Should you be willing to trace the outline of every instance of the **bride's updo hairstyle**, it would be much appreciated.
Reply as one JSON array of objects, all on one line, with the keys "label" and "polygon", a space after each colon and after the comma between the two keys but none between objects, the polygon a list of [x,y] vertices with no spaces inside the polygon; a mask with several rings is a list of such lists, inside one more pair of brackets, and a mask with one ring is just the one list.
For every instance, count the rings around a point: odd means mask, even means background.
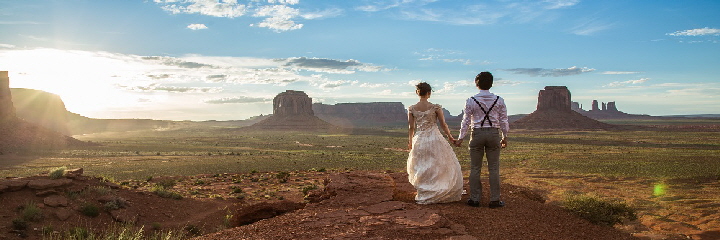
[{"label": "bride's updo hairstyle", "polygon": [[432,90],[431,86],[427,83],[426,82],[422,82],[416,85],[417,94],[420,96],[424,96],[432,91]]}]

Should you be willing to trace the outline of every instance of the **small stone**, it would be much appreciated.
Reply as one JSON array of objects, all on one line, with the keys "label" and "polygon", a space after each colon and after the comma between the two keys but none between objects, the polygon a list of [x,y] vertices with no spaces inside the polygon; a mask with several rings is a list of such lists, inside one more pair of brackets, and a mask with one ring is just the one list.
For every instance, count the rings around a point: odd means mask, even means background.
[{"label": "small stone", "polygon": [[27,180],[8,180],[10,181],[5,181],[1,184],[0,185],[3,185],[8,186],[8,191],[18,191],[26,187],[27,186],[29,181]]},{"label": "small stone", "polygon": [[64,221],[68,219],[71,216],[72,212],[66,208],[59,208],[55,211],[55,215],[58,220]]},{"label": "small stone", "polygon": [[125,223],[133,223],[137,222],[138,218],[138,214],[133,211],[125,209],[117,209],[119,210],[114,210],[110,211],[110,214],[113,219],[118,222]]},{"label": "small stone", "polygon": [[66,197],[59,195],[54,195],[52,196],[51,196],[44,198],[43,203],[48,206],[53,207],[60,207],[60,206],[64,207],[68,206],[68,200]]},{"label": "small stone", "polygon": [[83,168],[78,168],[74,169],[71,169],[65,170],[63,175],[66,177],[70,178],[74,178],[72,179],[79,177],[83,174],[84,171]]},{"label": "small stone", "polygon": [[51,189],[51,190],[40,191],[36,193],[36,196],[41,197],[46,197],[51,195],[55,195],[59,193],[58,192],[54,190]]},{"label": "small stone", "polygon": [[27,183],[28,187],[33,189],[40,190],[51,188],[64,186],[68,185],[72,183],[72,179],[54,179],[56,180],[48,179],[35,179],[37,180],[32,180]]}]

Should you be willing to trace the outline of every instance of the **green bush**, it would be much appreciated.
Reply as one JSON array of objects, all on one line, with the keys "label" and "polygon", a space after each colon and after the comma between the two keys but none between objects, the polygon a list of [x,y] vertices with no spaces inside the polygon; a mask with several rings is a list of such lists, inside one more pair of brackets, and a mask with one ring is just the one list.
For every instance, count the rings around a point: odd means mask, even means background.
[{"label": "green bush", "polygon": [[634,209],[622,202],[610,201],[604,200],[598,197],[585,195],[572,195],[567,197],[563,203],[563,205],[566,209],[587,220],[595,224],[603,224],[612,226],[617,223],[622,223],[623,219],[632,220],[638,219]]},{"label": "green bush", "polygon": [[100,210],[99,207],[93,204],[89,203],[86,203],[81,206],[80,211],[82,214],[91,217],[96,217],[100,214]]},{"label": "green bush", "polygon": [[166,198],[171,198],[177,200],[179,200],[183,198],[179,193],[168,190],[163,187],[159,185],[155,185],[150,191],[161,197]]},{"label": "green bush", "polygon": [[276,174],[276,178],[279,179],[280,183],[284,183],[288,181],[288,179],[290,176],[291,175],[287,172],[286,172],[283,171]]},{"label": "green bush", "polygon": [[12,222],[12,226],[14,230],[23,230],[27,229],[28,225],[28,224],[25,220],[18,218],[19,219],[14,219]]},{"label": "green bush", "polygon": [[173,188],[176,184],[175,180],[169,179],[164,179],[160,181],[156,184],[156,185],[166,189]]},{"label": "green bush", "polygon": [[49,174],[49,177],[52,179],[59,179],[63,177],[64,175],[64,173],[67,168],[65,167],[54,168]]},{"label": "green bush", "polygon": [[104,186],[94,186],[90,188],[95,192],[100,195],[107,195],[111,193],[112,191],[113,190],[108,187]]},{"label": "green bush", "polygon": [[305,195],[307,195],[309,191],[314,190],[318,188],[317,185],[312,184],[314,185],[309,185],[302,188],[302,193]]},{"label": "green bush", "polygon": [[25,204],[22,208],[21,216],[22,214],[22,220],[27,221],[38,221],[42,219],[42,210],[32,201],[30,201]]}]

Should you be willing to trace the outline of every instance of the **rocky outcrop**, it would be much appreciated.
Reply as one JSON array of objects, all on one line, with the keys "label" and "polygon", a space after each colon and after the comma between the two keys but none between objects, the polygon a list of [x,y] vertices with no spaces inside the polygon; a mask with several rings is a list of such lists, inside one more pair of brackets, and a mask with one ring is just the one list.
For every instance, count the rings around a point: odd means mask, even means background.
[{"label": "rocky outcrop", "polygon": [[8,71],[0,71],[0,124],[11,120],[15,118],[15,111],[12,100],[12,97],[9,86],[9,80]]},{"label": "rocky outcrop", "polygon": [[273,115],[278,116],[285,116],[308,115],[314,115],[312,107],[312,99],[305,93],[301,91],[288,90],[284,92],[277,95],[273,100]]},{"label": "rocky outcrop", "polygon": [[563,111],[570,110],[571,106],[571,100],[570,92],[566,86],[546,86],[544,90],[540,90],[538,97],[538,101],[537,108],[538,111],[557,110]]},{"label": "rocky outcrop", "polygon": [[17,117],[13,103],[12,96],[9,86],[9,79],[7,71],[1,71],[0,77],[0,153],[32,150],[53,149],[63,148],[69,146],[73,146],[88,145],[88,144],[62,134],[23,120]]},{"label": "rocky outcrop", "polygon": [[72,135],[68,128],[68,123],[72,114],[67,111],[63,101],[58,95],[38,90],[18,88],[11,89],[13,105],[15,106],[17,116],[22,119],[27,121],[58,132],[67,135]]},{"label": "rocky outcrop", "polygon": [[584,110],[580,104],[574,101],[572,110],[590,118],[595,119],[652,119],[657,117],[652,117],[648,115],[634,114],[629,114],[618,110],[617,107],[616,102],[613,101],[605,103],[606,102],[601,102],[601,108],[598,108],[599,100],[593,100],[591,110]]},{"label": "rocky outcrop", "polygon": [[288,90],[279,94],[273,99],[273,115],[247,128],[250,129],[275,130],[304,130],[327,129],[334,127],[331,124],[315,116],[312,107],[312,100],[308,95],[301,91]]},{"label": "rocky outcrop", "polygon": [[374,102],[370,103],[341,103],[333,105],[318,103],[313,104],[312,108],[316,116],[337,126],[348,127],[363,127],[386,126],[402,126],[407,124],[407,114],[404,105],[400,102]]},{"label": "rocky outcrop", "polygon": [[12,97],[12,101],[15,108],[17,117],[23,120],[66,135],[77,135],[101,132],[121,132],[143,130],[148,130],[162,128],[168,128],[178,123],[172,121],[144,119],[98,119],[90,118],[68,111],[65,107],[63,100],[57,95],[40,90],[17,88],[11,88]]},{"label": "rocky outcrop", "polygon": [[572,110],[571,97],[570,91],[564,86],[547,86],[539,92],[537,110],[525,117],[511,123],[511,129],[515,128],[528,129],[610,129],[615,127],[609,124],[603,123],[585,116],[577,112]]}]

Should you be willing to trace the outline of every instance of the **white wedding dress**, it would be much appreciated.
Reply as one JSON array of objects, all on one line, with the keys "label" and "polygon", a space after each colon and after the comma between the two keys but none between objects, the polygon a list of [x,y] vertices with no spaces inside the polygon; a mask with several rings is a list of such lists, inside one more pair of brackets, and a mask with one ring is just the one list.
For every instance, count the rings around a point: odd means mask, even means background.
[{"label": "white wedding dress", "polygon": [[422,204],[440,203],[458,201],[462,198],[463,180],[460,164],[450,144],[442,135],[438,127],[436,110],[443,108],[439,105],[434,103],[433,107],[425,111],[420,111],[414,110],[415,105],[408,108],[408,111],[414,115],[416,128],[415,133],[412,139],[412,145],[407,162],[407,170],[410,183],[414,186],[417,191],[415,199],[417,203]]}]

